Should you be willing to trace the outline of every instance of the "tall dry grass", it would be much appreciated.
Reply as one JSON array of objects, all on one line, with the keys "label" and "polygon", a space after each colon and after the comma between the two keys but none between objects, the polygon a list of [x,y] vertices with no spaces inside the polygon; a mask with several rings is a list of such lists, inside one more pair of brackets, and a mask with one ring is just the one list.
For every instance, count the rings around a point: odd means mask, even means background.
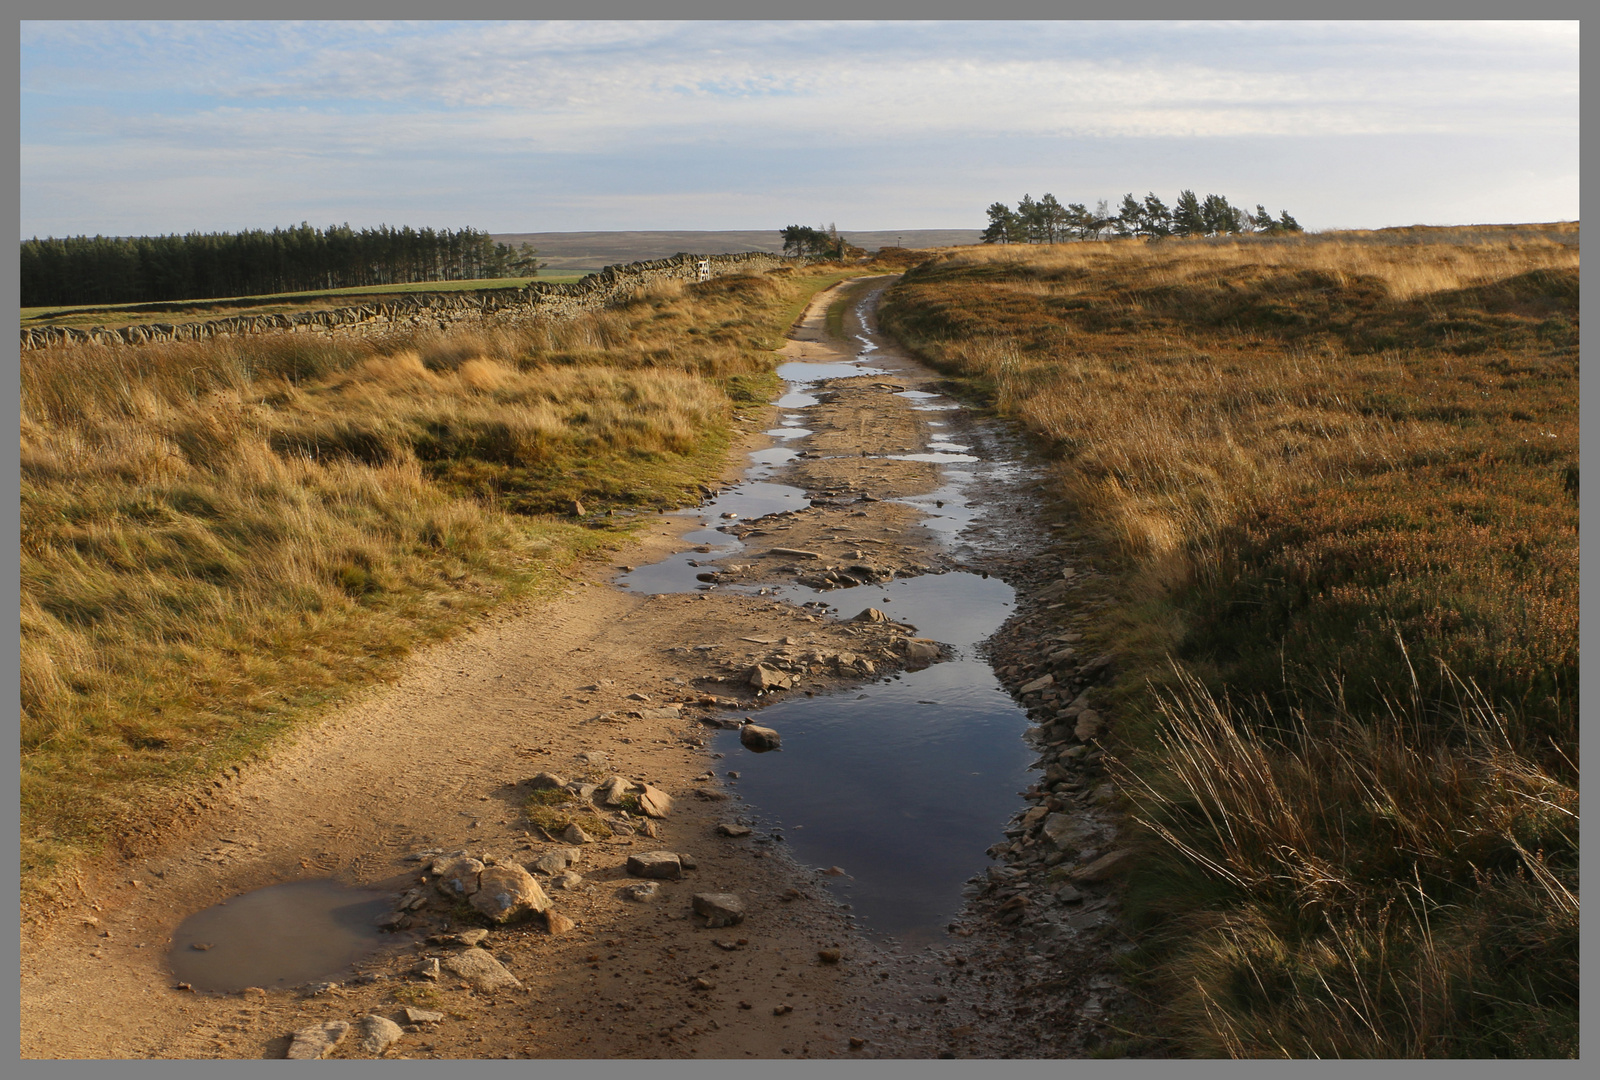
[{"label": "tall dry grass", "polygon": [[374,679],[388,678],[416,644],[450,633],[497,601],[551,586],[565,567],[619,540],[614,518],[575,520],[569,505],[649,512],[690,501],[723,459],[733,408],[765,398],[775,347],[799,302],[833,279],[790,275],[734,278],[646,292],[622,307],[559,323],[361,340],[282,335],[120,348],[89,347],[25,353],[21,377],[22,862],[32,901],[108,838],[149,829],[207,772],[256,752],[318,705]]},{"label": "tall dry grass", "polygon": [[1087,243],[1042,250],[977,249],[940,258],[909,272],[884,303],[886,324],[948,373],[1038,433],[1058,459],[1059,491],[1093,527],[1128,583],[1116,641],[1127,660],[1116,748],[1121,780],[1147,830],[1150,854],[1129,889],[1130,908],[1148,929],[1145,976],[1163,997],[1177,1053],[1249,1056],[1535,1056],[1576,1052],[1578,264],[1575,230],[1523,228],[1389,233],[1234,243]]}]

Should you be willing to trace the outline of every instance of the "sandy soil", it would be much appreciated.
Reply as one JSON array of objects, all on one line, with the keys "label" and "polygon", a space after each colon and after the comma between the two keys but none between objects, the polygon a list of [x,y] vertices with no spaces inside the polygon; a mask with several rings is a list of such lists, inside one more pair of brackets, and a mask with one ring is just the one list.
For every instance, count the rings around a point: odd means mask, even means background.
[{"label": "sandy soil", "polygon": [[[1004,927],[983,925],[917,956],[877,945],[855,931],[811,868],[794,865],[769,837],[723,837],[715,828],[742,815],[705,741],[730,701],[754,716],[761,703],[743,677],[755,661],[784,665],[800,682],[789,693],[824,692],[865,676],[906,663],[906,634],[891,626],[850,624],[758,597],[721,592],[643,597],[609,585],[617,569],[598,565],[557,600],[504,609],[455,641],[419,652],[398,683],[372,690],[302,733],[268,761],[217,781],[203,809],[83,876],[72,901],[23,929],[21,1035],[24,1058],[282,1058],[293,1031],[325,1021],[398,1016],[406,1001],[446,1013],[443,1022],[413,1026],[386,1056],[458,1058],[1049,1056],[1081,1050],[1081,1032],[1062,1018],[1043,1036],[1015,1023],[1021,993]],[[414,851],[466,849],[524,863],[565,844],[548,838],[521,814],[529,777],[541,771],[598,779],[613,772],[662,788],[675,804],[649,837],[638,819],[618,825],[640,830],[582,846],[579,886],[549,893],[576,928],[552,935],[541,920],[492,931],[484,946],[523,982],[523,990],[482,992],[446,976],[436,985],[409,974],[421,957],[450,954],[426,938],[467,924],[437,902],[414,915],[356,978],[312,996],[292,989],[206,995],[178,988],[165,959],[174,928],[188,915],[254,887],[325,875],[401,893],[418,879]],[[907,506],[874,500],[933,490],[935,466],[840,454],[897,452],[923,444],[922,418],[893,390],[933,385],[934,373],[892,354],[878,362],[893,375],[839,380],[807,418],[820,459],[801,458],[784,478],[821,498],[815,509],[734,529],[748,545],[728,579],[757,583],[863,562],[909,574],[956,565]],[[654,849],[690,854],[697,866],[644,905],[621,899],[627,855]],[[848,348],[821,332],[827,293],[804,316],[785,352],[795,359],[844,359]],[[680,538],[695,522],[662,516],[618,562],[641,565],[687,547]],[[691,893],[734,892],[750,911],[742,925],[713,931],[690,913]],[[748,448],[763,446],[777,410],[750,417]],[[768,554],[771,547],[817,551],[817,560]],[[350,1037],[331,1056],[363,1057]],[[858,666],[840,668],[837,653],[855,653]]]}]

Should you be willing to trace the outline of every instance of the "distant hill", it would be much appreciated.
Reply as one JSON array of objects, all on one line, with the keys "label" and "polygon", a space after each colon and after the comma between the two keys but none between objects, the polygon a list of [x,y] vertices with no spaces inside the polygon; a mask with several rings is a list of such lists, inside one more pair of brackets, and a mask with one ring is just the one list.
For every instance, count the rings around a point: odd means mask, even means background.
[{"label": "distant hill", "polygon": [[[782,252],[782,241],[778,228],[767,230],[689,231],[617,231],[493,234],[493,240],[515,246],[527,241],[536,248],[547,275],[592,272],[606,265],[663,258],[682,252],[716,254],[749,251]],[[980,229],[909,230],[842,231],[847,241],[870,251],[890,245],[920,248],[975,244],[980,241]]]}]

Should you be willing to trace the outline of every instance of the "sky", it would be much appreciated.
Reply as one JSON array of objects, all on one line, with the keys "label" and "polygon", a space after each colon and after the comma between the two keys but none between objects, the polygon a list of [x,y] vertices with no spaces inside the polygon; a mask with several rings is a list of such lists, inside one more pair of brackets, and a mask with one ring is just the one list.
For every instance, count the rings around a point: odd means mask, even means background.
[{"label": "sky", "polygon": [[21,236],[229,231],[300,223],[471,227],[497,232],[778,228],[795,222],[851,229],[983,228],[989,204],[1050,193],[1066,204],[1154,192],[1170,204],[1182,188],[1293,214],[1308,229],[1567,220],[1578,218],[1579,66],[1577,22],[399,22],[56,22],[21,23]]}]

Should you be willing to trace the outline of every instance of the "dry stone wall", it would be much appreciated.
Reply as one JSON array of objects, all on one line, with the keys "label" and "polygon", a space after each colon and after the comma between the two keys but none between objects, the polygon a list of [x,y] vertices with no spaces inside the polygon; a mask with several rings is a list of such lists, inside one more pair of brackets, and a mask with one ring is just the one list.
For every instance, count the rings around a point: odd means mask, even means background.
[{"label": "dry stone wall", "polygon": [[399,330],[442,329],[474,322],[516,322],[567,318],[626,300],[642,288],[661,281],[703,279],[805,264],[809,260],[757,252],[715,255],[680,254],[664,259],[609,266],[574,283],[532,282],[528,287],[470,292],[396,294],[393,298],[357,306],[309,311],[292,314],[244,315],[198,322],[141,324],[117,328],[42,326],[21,329],[21,347],[25,350],[72,344],[137,344],[155,341],[181,341],[275,332],[301,332],[335,334],[380,334]]}]

